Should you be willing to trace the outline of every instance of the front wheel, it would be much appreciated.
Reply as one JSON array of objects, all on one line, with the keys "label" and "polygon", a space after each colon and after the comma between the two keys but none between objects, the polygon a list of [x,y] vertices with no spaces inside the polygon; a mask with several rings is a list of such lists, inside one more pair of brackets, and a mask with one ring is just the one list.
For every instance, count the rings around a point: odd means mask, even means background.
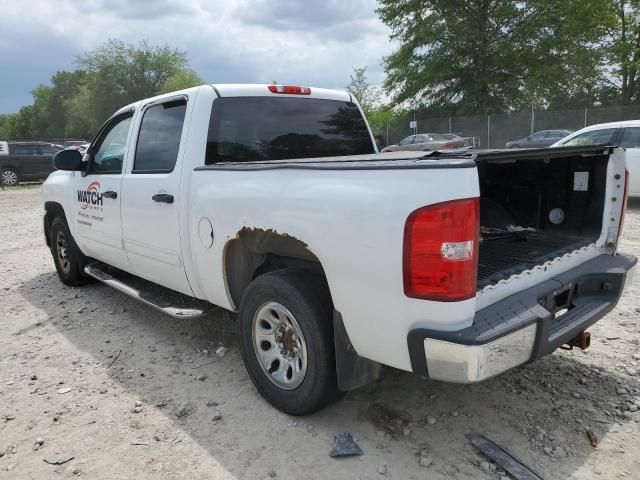
[{"label": "front wheel", "polygon": [[83,270],[87,263],[87,259],[78,248],[70,232],[65,219],[58,215],[51,224],[50,235],[51,250],[56,270],[61,281],[68,286],[80,286],[89,283],[90,279],[85,275]]},{"label": "front wheel", "polygon": [[244,293],[239,310],[239,325],[242,356],[249,375],[257,389],[266,400],[281,411],[293,415],[309,414],[322,408],[340,397],[337,384],[330,295],[322,277],[315,272],[292,268],[261,275],[252,282]]},{"label": "front wheel", "polygon": [[2,168],[2,181],[5,186],[17,186],[19,183],[19,177],[17,171],[11,168]]}]

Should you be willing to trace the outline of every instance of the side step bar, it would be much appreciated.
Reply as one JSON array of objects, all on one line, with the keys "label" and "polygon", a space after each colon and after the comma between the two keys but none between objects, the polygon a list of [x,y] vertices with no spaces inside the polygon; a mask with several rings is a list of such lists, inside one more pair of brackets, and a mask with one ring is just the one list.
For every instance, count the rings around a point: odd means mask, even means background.
[{"label": "side step bar", "polygon": [[85,267],[84,272],[93,278],[143,303],[148,305],[172,317],[179,319],[190,319],[199,317],[204,315],[208,312],[200,309],[182,308],[171,305],[167,302],[149,295],[130,286],[114,277],[100,268],[100,264],[93,263]]}]

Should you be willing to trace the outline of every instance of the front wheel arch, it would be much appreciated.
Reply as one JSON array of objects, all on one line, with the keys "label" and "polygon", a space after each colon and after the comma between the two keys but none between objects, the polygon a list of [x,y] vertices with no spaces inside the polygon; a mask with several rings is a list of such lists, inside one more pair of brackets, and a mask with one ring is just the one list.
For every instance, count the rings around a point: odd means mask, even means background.
[{"label": "front wheel arch", "polygon": [[67,219],[65,214],[64,209],[60,203],[56,202],[45,202],[44,229],[45,238],[47,246],[51,248],[51,226],[54,220],[57,216],[61,216],[67,223]]}]

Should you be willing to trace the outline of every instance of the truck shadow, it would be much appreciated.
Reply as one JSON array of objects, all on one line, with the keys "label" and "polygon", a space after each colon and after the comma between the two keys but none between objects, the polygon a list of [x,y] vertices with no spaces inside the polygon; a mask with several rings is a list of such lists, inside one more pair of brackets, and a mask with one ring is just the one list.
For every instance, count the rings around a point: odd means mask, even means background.
[{"label": "truck shadow", "polygon": [[[150,443],[167,441],[177,428],[189,435],[236,478],[265,478],[271,471],[279,472],[280,478],[311,478],[305,467],[320,462],[334,478],[373,477],[379,464],[386,462],[397,478],[423,477],[426,471],[417,464],[416,452],[426,447],[435,462],[429,471],[430,478],[497,478],[478,467],[483,459],[469,444],[464,434],[477,431],[502,445],[545,478],[567,478],[586,463],[591,463],[596,452],[618,453],[619,446],[606,440],[609,432],[625,428],[630,421],[621,414],[628,395],[619,395],[616,389],[627,388],[630,396],[640,391],[618,372],[595,365],[590,354],[576,351],[558,353],[481,384],[465,386],[427,380],[387,367],[376,384],[351,393],[335,405],[308,417],[294,418],[276,411],[260,398],[244,370],[231,314],[220,310],[201,320],[179,321],[166,317],[102,285],[92,284],[80,289],[66,289],[52,272],[36,276],[19,287],[24,298],[47,315],[47,322],[85,354],[76,365],[101,362],[109,377],[108,386],[122,389],[144,402],[145,408],[163,413],[171,422],[145,425],[144,415],[128,416]],[[358,460],[335,461],[327,456],[332,436],[345,430],[351,431],[366,454]],[[600,440],[598,451],[592,447],[585,431],[592,430]],[[222,345],[228,350],[222,358],[214,353]],[[213,421],[214,410],[222,415],[222,421]],[[296,462],[290,462],[289,452],[296,452]],[[13,334],[26,335],[26,328]],[[46,284],[49,295],[41,294]],[[94,384],[96,397],[100,387]]]}]

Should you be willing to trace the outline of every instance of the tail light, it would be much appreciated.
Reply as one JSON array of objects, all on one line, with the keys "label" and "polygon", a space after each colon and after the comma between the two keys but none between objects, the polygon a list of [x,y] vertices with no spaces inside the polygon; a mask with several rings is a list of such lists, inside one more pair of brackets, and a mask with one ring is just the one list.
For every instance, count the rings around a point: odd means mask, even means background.
[{"label": "tail light", "polygon": [[475,297],[477,285],[479,235],[479,198],[470,198],[436,204],[419,209],[410,214],[405,224],[403,252],[403,269],[404,291],[408,297],[440,301],[459,301]]},{"label": "tail light", "polygon": [[308,87],[305,87],[289,85],[268,85],[269,91],[273,93],[283,94],[306,95],[310,95],[312,90]]},{"label": "tail light", "polygon": [[626,214],[628,199],[629,177],[629,171],[625,169],[625,181],[623,199],[622,208],[620,216],[620,221],[619,225],[617,238],[621,237],[624,224],[624,219]]}]

